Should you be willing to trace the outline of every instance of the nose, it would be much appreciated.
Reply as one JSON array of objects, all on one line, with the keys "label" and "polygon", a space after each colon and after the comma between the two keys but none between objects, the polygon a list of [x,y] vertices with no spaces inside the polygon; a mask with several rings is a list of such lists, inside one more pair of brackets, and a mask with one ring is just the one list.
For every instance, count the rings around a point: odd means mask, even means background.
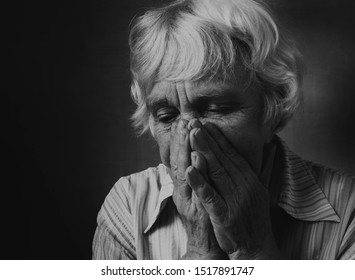
[{"label": "nose", "polygon": [[197,112],[193,111],[189,111],[189,112],[180,113],[180,118],[189,122],[189,121],[193,119],[197,119],[199,118],[199,114]]},{"label": "nose", "polygon": [[185,113],[180,115],[180,120],[182,120],[185,124],[189,131],[190,130],[193,128],[201,127],[204,122],[201,117],[197,112],[188,112],[190,113]]},{"label": "nose", "polygon": [[189,130],[193,129],[191,128],[196,128],[201,127],[203,123],[200,119],[195,116],[197,115],[181,115],[175,122],[176,128],[182,127],[186,127]]}]

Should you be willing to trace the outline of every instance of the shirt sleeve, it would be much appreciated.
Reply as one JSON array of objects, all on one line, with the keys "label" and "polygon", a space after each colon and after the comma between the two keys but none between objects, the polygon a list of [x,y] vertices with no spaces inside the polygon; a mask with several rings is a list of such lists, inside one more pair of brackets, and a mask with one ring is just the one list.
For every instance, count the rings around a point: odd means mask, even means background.
[{"label": "shirt sleeve", "polygon": [[97,226],[93,241],[93,245],[92,247],[93,251],[92,258],[97,260],[101,259],[108,260],[125,260],[136,259],[135,239],[133,233],[132,218],[128,187],[129,189],[129,182],[124,176],[115,184],[106,198],[97,217]]}]

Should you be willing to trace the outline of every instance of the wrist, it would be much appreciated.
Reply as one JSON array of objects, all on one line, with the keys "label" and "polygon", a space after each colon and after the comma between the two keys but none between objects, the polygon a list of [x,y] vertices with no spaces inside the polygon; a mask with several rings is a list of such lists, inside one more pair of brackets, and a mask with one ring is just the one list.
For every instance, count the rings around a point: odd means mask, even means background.
[{"label": "wrist", "polygon": [[218,243],[212,230],[205,230],[203,235],[199,233],[198,237],[193,235],[197,231],[188,231],[187,250],[185,256],[184,254],[183,259],[215,260],[228,259],[228,255],[221,249]]},{"label": "wrist", "polygon": [[274,260],[281,259],[280,254],[278,251],[269,251],[249,252],[245,252],[236,251],[236,252],[229,254],[228,255],[229,259],[232,260]]},{"label": "wrist", "polygon": [[280,251],[279,251],[275,242],[271,242],[262,248],[258,249],[255,248],[251,250],[252,249],[239,249],[236,251],[232,253],[228,253],[228,256],[230,260],[273,260],[282,259],[281,256]]},{"label": "wrist", "polygon": [[201,252],[200,250],[192,249],[194,248],[189,248],[187,252],[183,255],[181,259],[184,260],[221,260],[228,259],[228,255],[221,250],[215,251]]}]

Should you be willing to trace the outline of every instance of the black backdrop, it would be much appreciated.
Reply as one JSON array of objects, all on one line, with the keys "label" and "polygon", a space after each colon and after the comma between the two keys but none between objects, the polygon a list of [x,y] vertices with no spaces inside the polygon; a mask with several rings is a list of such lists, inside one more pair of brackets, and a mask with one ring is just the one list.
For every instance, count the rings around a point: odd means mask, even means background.
[{"label": "black backdrop", "polygon": [[[130,126],[129,117],[134,108],[129,95],[129,58],[127,42],[128,26],[132,17],[143,7],[147,7],[163,1],[151,1],[133,0],[61,1],[46,1],[12,2],[3,7],[2,43],[5,47],[1,91],[6,116],[3,131],[3,171],[1,203],[3,210],[1,227],[4,248],[1,252],[2,259],[89,259],[91,255],[91,243],[96,225],[96,215],[108,191],[119,177],[157,164],[159,160],[154,143],[147,137],[136,138]],[[355,18],[352,13],[355,7],[355,2],[350,0],[274,0],[270,1],[281,21],[296,37],[305,56],[308,71],[304,89],[305,95],[305,104],[282,134],[293,149],[305,157],[355,174],[355,109],[354,56],[355,43],[354,34]]]}]

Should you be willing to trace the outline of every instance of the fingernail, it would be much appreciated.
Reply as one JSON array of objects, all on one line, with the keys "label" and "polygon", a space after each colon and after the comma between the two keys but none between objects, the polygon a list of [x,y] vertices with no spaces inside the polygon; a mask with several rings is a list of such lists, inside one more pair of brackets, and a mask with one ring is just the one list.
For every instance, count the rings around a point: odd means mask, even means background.
[{"label": "fingernail", "polygon": [[191,155],[191,161],[192,165],[196,166],[196,164],[198,160],[198,156],[197,156],[196,152],[192,152]]},{"label": "fingernail", "polygon": [[197,128],[201,128],[202,126],[199,120],[197,119],[193,119],[189,121],[188,126],[189,129]]},{"label": "fingernail", "polygon": [[201,128],[199,128],[195,130],[194,133],[194,137],[198,139],[201,138],[201,134],[202,134]]}]

